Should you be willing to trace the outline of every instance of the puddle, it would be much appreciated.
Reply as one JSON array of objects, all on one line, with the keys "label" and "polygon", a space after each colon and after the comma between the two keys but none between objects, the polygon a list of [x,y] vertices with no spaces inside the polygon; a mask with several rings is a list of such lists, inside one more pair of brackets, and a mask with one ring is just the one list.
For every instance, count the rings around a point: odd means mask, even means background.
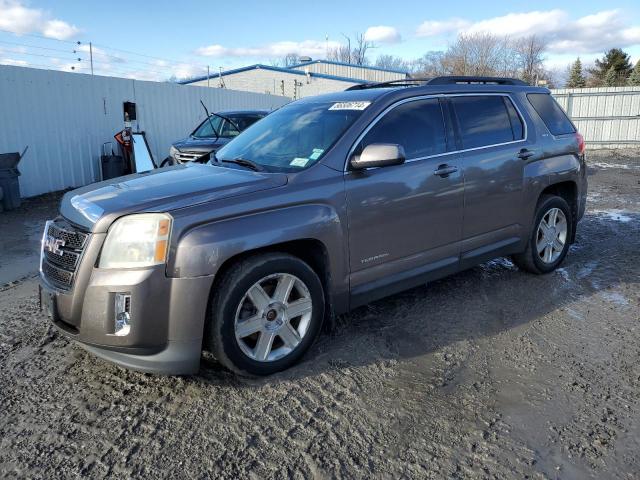
[{"label": "puddle", "polygon": [[606,219],[616,221],[616,222],[627,223],[634,221],[632,217],[627,214],[630,213],[623,210],[617,210],[592,210],[591,213],[601,217],[605,217]]}]

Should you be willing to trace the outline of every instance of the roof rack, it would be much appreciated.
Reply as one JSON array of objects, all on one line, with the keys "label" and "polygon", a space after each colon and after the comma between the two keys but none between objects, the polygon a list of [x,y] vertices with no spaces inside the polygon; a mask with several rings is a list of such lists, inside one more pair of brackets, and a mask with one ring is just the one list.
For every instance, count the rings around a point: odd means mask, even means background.
[{"label": "roof rack", "polygon": [[400,79],[382,82],[361,84],[355,85],[348,87],[345,91],[366,89],[375,88],[393,87],[396,86],[400,87],[401,86],[416,86],[416,83],[427,83],[432,79],[428,78],[408,78],[404,79]]},{"label": "roof rack", "polygon": [[527,86],[528,84],[522,80],[511,78],[483,76],[441,76],[433,78],[409,78],[376,83],[359,84],[350,87],[345,90],[357,90],[374,88],[395,87],[412,87],[419,83],[427,85],[443,85],[466,84],[493,84],[502,85]]},{"label": "roof rack", "polygon": [[519,79],[502,77],[480,76],[439,76],[429,80],[427,84],[434,85],[467,84],[493,84],[504,85],[525,86],[529,84]]}]

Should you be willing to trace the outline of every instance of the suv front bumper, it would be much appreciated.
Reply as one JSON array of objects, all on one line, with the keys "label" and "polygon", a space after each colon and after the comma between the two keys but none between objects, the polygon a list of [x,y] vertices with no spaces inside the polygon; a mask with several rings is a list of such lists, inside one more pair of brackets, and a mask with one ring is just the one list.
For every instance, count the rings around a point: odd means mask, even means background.
[{"label": "suv front bumper", "polygon": [[[167,278],[163,265],[153,268],[112,270],[93,268],[86,285],[78,284],[70,291],[58,290],[41,277],[41,304],[59,331],[93,354],[124,367],[145,372],[164,374],[192,374],[198,372],[201,355],[204,325],[208,300],[213,277],[181,278]],[[130,329],[127,335],[115,335],[115,297],[118,292],[130,295]]]}]

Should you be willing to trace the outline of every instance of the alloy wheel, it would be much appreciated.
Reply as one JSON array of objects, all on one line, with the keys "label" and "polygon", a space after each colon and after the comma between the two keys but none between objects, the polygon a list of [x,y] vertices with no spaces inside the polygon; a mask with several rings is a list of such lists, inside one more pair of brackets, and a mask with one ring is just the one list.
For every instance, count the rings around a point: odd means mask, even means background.
[{"label": "alloy wheel", "polygon": [[545,263],[550,264],[556,261],[561,255],[567,241],[568,227],[566,217],[562,210],[558,208],[550,208],[543,216],[538,226],[536,236],[536,248],[539,258]]},{"label": "alloy wheel", "polygon": [[308,287],[296,276],[286,273],[276,273],[263,278],[251,286],[244,295],[236,309],[235,322],[235,337],[243,353],[253,360],[261,362],[270,362],[283,358],[295,350],[307,333],[311,320],[313,305]]}]

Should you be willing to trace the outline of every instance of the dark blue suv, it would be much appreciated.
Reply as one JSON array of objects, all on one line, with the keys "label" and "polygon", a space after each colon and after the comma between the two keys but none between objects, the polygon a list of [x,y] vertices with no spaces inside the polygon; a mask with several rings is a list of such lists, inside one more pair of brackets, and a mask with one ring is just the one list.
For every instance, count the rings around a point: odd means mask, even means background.
[{"label": "dark blue suv", "polygon": [[176,142],[170,147],[169,155],[162,165],[171,164],[179,164],[193,161],[216,151],[257,121],[266,116],[270,112],[261,110],[253,110],[249,111],[233,111],[213,113],[201,123],[197,127],[189,136]]}]

